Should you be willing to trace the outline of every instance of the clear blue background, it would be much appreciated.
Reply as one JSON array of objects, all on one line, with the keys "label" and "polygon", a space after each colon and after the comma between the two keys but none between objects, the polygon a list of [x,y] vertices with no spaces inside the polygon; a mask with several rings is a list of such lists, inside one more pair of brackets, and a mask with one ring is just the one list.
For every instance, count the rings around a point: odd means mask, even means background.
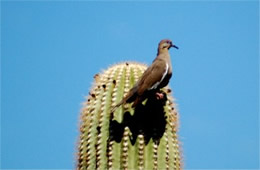
[{"label": "clear blue background", "polygon": [[171,53],[174,73],[170,83],[179,107],[180,115],[180,130],[179,137],[182,143],[184,164],[187,169],[205,168],[224,169],[232,168],[237,169],[259,168],[259,80],[259,1],[243,1],[209,2],[205,1],[143,2],[71,2],[67,1],[45,2],[11,2],[3,1],[1,5],[1,131],[1,167],[18,169],[27,168],[55,168],[70,169],[75,167],[80,109],[81,105],[91,86],[94,74],[117,62],[129,60],[150,64],[156,55],[158,42],[164,38],[170,38],[179,46],[179,50],[171,49]]}]

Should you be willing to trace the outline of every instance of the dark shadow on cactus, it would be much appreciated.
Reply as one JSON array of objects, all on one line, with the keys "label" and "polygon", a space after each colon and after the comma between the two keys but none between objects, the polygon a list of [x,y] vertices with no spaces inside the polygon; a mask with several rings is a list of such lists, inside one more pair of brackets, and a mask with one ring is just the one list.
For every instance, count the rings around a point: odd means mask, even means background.
[{"label": "dark shadow on cactus", "polygon": [[147,101],[145,105],[141,104],[137,105],[134,111],[134,115],[132,116],[129,112],[125,112],[124,115],[122,123],[118,123],[117,121],[113,120],[112,121],[113,117],[111,117],[109,129],[109,140],[112,141],[121,142],[123,136],[124,128],[128,126],[132,134],[130,138],[132,145],[134,145],[139,134],[143,134],[144,136],[145,143],[148,144],[149,140],[152,139],[155,143],[159,144],[160,140],[163,135],[165,131],[166,123],[166,119],[165,115],[164,106],[167,100],[167,96],[164,92],[164,99],[159,100],[157,99],[156,98],[154,94],[149,96]]}]

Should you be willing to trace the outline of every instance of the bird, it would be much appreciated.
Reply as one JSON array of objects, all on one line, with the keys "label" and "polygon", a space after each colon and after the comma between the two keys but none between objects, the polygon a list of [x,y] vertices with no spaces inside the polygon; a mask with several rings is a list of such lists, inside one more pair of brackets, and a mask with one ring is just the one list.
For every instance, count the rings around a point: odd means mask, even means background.
[{"label": "bird", "polygon": [[120,106],[127,103],[132,103],[133,101],[132,108],[136,107],[139,103],[141,103],[147,98],[149,93],[155,93],[157,99],[162,99],[164,95],[163,94],[158,92],[161,88],[165,87],[169,82],[169,81],[172,76],[172,66],[170,57],[169,53],[169,49],[172,47],[178,49],[180,49],[175,45],[174,45],[170,39],[164,39],[159,42],[157,54],[156,58],[154,59],[152,63],[144,72],[140,78],[136,83],[129,91],[123,99],[111,109],[111,112],[113,112]]}]

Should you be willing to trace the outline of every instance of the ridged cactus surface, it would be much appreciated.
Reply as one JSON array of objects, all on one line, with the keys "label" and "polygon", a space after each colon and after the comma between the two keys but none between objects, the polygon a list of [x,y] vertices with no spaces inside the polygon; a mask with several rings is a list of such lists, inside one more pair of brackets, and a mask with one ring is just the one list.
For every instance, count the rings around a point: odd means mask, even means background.
[{"label": "ridged cactus surface", "polygon": [[150,97],[140,105],[135,108],[131,108],[131,104],[127,104],[120,107],[113,113],[111,113],[111,108],[116,105],[140,77],[147,67],[142,64],[128,62],[130,63],[122,63],[114,65],[100,74],[95,74],[95,82],[84,105],[81,115],[80,136],[78,150],[78,157],[77,168],[81,170],[86,169],[92,170],[95,169],[110,169],[114,170],[121,169],[127,169],[131,170],[142,169],[146,170],[157,169],[181,169],[181,160],[179,144],[177,136],[178,122],[178,116],[169,87],[163,89],[166,95],[165,100],[158,100],[154,97]]}]

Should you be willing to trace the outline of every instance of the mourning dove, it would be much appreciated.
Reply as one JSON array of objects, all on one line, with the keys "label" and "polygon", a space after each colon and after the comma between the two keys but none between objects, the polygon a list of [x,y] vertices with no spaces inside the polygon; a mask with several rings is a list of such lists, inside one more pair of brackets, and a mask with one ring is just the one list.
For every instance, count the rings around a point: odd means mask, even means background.
[{"label": "mourning dove", "polygon": [[114,112],[116,108],[118,108],[120,105],[133,102],[132,107],[134,107],[138,104],[145,100],[147,97],[149,92],[154,92],[158,99],[162,98],[163,93],[162,95],[158,92],[159,90],[167,85],[172,75],[172,67],[170,57],[168,50],[172,47],[173,47],[177,49],[179,48],[173,44],[171,40],[167,39],[163,39],[165,40],[161,40],[158,46],[158,51],[157,56],[154,60],[152,64],[148,67],[141,77],[134,86],[134,87],[130,89],[126,96],[115,106],[112,108],[111,112]]}]

